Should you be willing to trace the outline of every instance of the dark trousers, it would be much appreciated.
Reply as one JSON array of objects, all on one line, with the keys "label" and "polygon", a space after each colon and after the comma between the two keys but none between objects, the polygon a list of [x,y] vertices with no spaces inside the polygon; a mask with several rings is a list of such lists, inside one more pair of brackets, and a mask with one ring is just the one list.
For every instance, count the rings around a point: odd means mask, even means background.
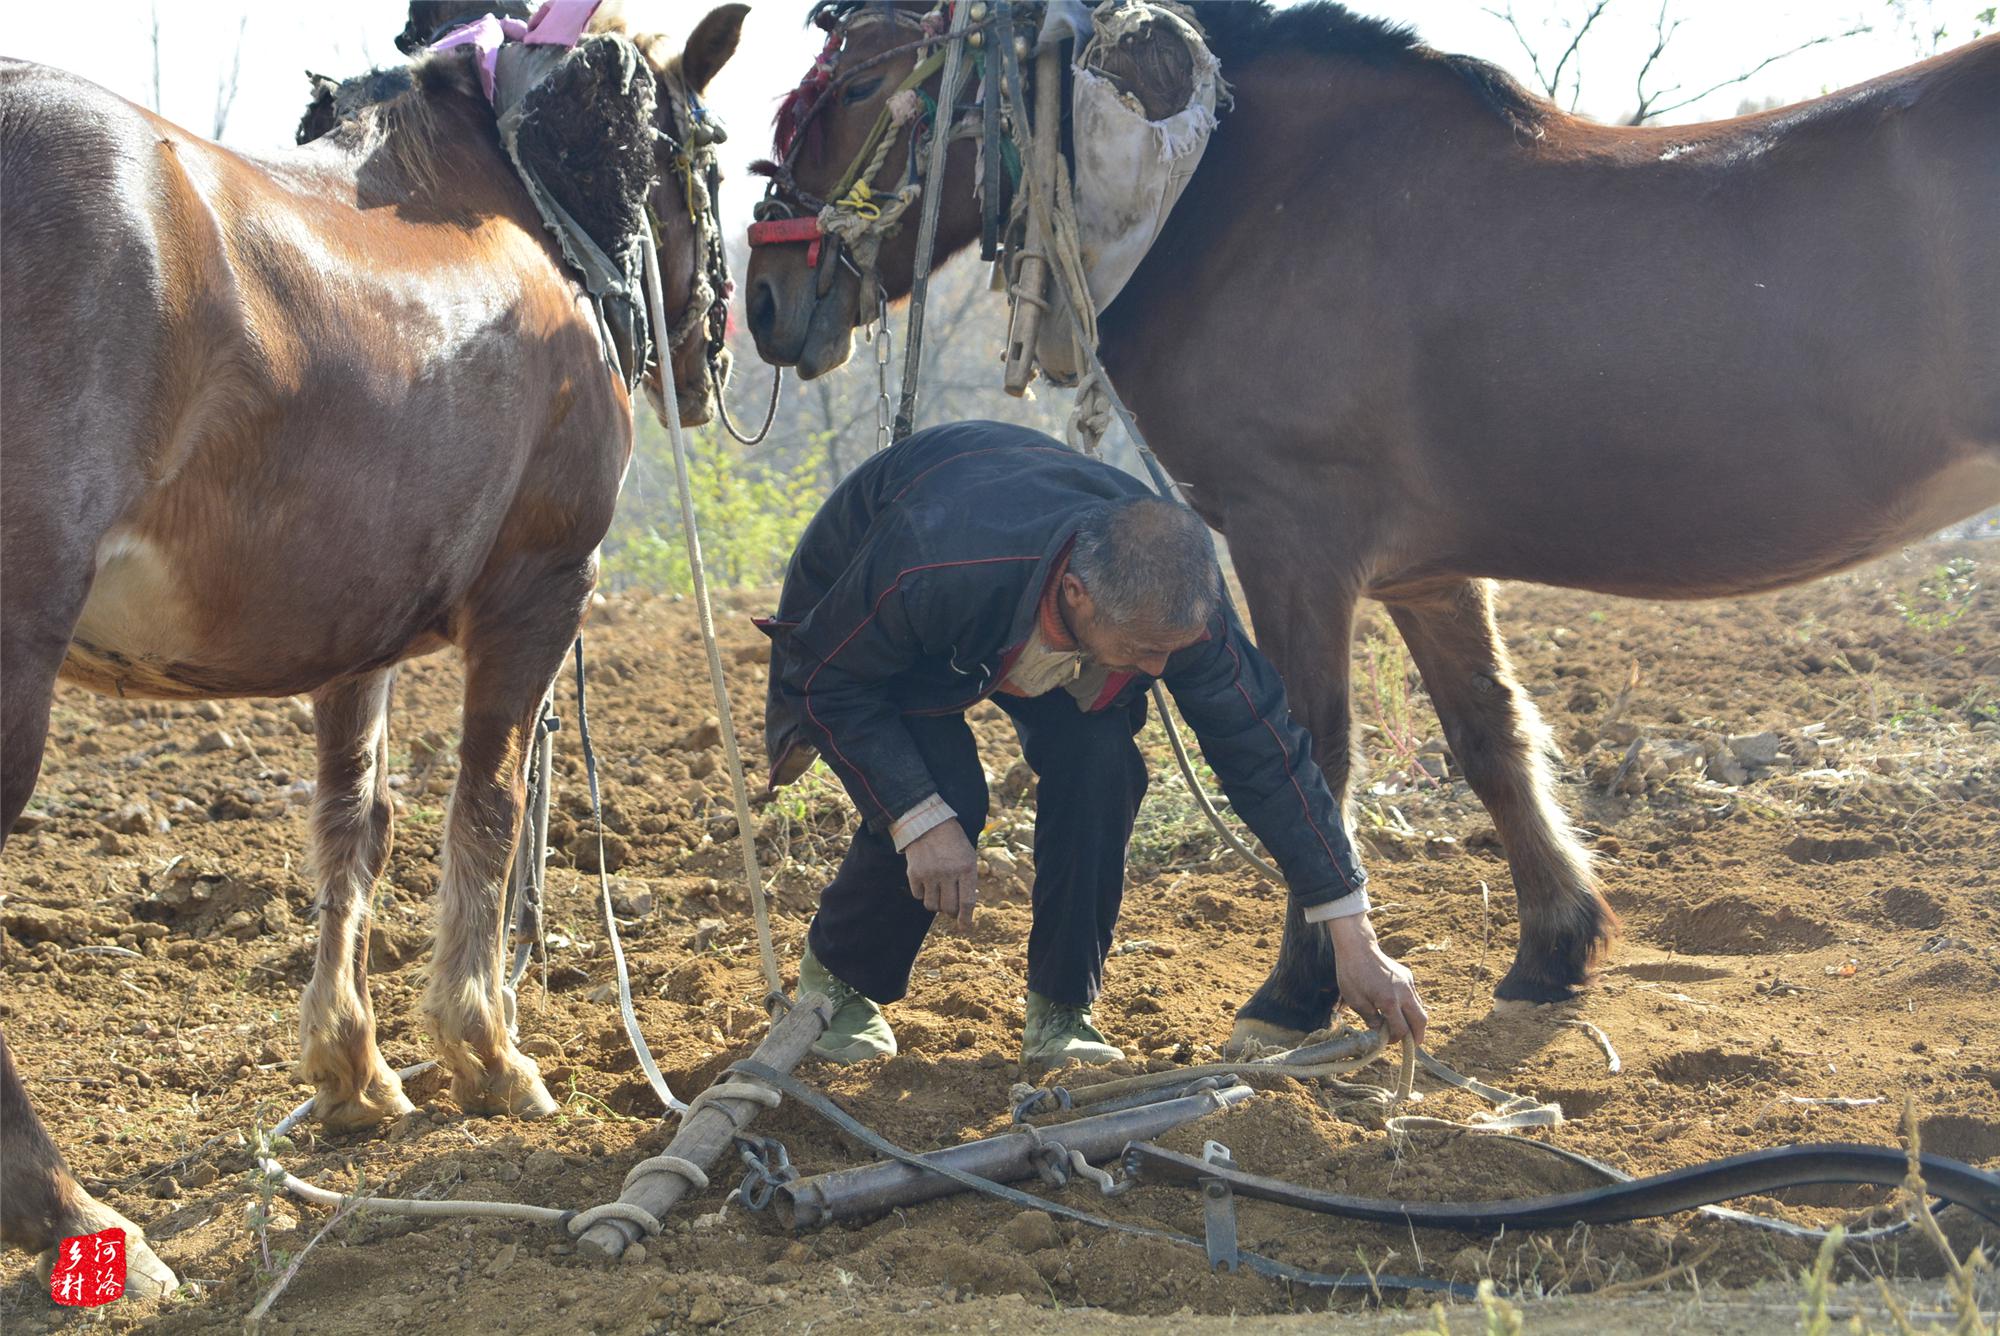
[{"label": "dark trousers", "polygon": [[[1084,712],[1065,690],[1030,698],[996,695],[992,699],[1014,722],[1027,762],[1037,777],[1032,924],[1028,945],[1028,988],[1056,1002],[1086,1006],[1096,999],[1122,898],[1127,846],[1149,776],[1133,738],[1145,719],[1145,697],[1095,714]],[[888,835],[864,828],[857,833],[809,928],[809,948],[832,974],[880,1004],[901,1000],[934,914],[910,893],[906,863]],[[974,739],[962,715],[905,717],[905,722],[944,798],[975,845],[985,822],[989,798]]]}]

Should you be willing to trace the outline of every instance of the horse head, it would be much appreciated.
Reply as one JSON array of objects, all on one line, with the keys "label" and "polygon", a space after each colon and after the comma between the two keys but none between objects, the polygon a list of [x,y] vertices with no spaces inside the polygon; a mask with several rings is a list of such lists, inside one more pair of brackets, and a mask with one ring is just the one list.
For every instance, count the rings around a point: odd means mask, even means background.
[{"label": "horse head", "polygon": [[[721,386],[727,381],[730,357],[724,343],[726,302],[732,290],[719,215],[720,175],[715,148],[723,139],[721,128],[700,101],[713,78],[735,53],[749,5],[729,2],[710,10],[678,48],[663,34],[638,32],[628,34],[655,75],[656,170],[647,203],[656,228],[668,330],[653,332],[663,360],[672,362],[682,425],[693,426],[711,421]],[[628,22],[616,4],[607,4],[592,29],[622,30]],[[648,375],[647,392],[657,411],[662,405],[657,369]]]},{"label": "horse head", "polygon": [[[853,246],[819,234],[812,221],[837,196],[853,196],[857,181],[875,201],[884,201],[920,181],[924,167],[916,152],[917,127],[933,117],[942,71],[926,59],[937,49],[942,28],[925,16],[936,7],[916,0],[823,0],[812,9],[812,20],[828,31],[827,43],[804,80],[779,106],[772,159],[756,167],[772,181],[753,230],[746,304],[751,331],[762,358],[812,379],[844,363],[852,353],[854,328],[875,318],[880,300],[902,297],[911,287],[916,247],[916,214],[879,238],[879,250],[857,265]],[[934,259],[951,253],[979,236],[981,218],[973,184],[978,141],[964,136],[948,145]],[[974,22],[988,22],[986,5],[976,5]],[[969,78],[958,95],[962,103],[974,92]],[[983,45],[998,39],[986,31]]]},{"label": "horse head", "polygon": [[[659,364],[671,364],[682,425],[701,425],[712,418],[715,389],[729,374],[729,356],[723,342],[726,298],[731,290],[719,219],[718,126],[701,102],[701,94],[736,49],[747,4],[724,4],[705,16],[682,45],[636,25],[633,7],[613,2],[600,7],[577,46],[578,57],[536,91],[558,105],[523,129],[516,150],[536,158],[560,205],[601,245],[651,229],[657,246],[667,328],[654,331],[656,358],[644,376],[648,399],[663,412]],[[428,40],[466,14],[479,18],[489,7],[413,0],[408,24],[396,43],[417,53],[412,62],[340,81],[309,73],[313,95],[297,131],[298,143],[310,143],[380,107],[409,106],[409,99],[450,94],[482,101],[472,49],[461,46],[426,55]],[[646,78],[633,79],[634,55]],[[428,125],[433,116],[405,118]]]}]

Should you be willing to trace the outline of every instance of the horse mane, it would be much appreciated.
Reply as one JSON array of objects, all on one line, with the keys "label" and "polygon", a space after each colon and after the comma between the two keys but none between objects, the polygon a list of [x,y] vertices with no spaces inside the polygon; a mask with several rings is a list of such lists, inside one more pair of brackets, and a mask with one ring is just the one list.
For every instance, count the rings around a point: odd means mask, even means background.
[{"label": "horse mane", "polygon": [[[1539,137],[1553,106],[1527,91],[1500,67],[1476,58],[1440,52],[1424,44],[1410,25],[1358,14],[1334,0],[1309,0],[1278,11],[1268,0],[1181,0],[1203,29],[1210,49],[1221,62],[1224,78],[1263,55],[1286,51],[1356,59],[1375,66],[1428,66],[1445,69],[1464,83],[1490,111],[1518,133]],[[830,28],[853,13],[886,0],[816,0],[808,12],[806,23]],[[802,85],[780,104],[777,120],[779,142],[788,142],[796,118],[817,89]]]},{"label": "horse mane", "polygon": [[433,190],[438,186],[449,147],[440,143],[439,103],[449,98],[485,99],[474,52],[469,46],[432,54],[403,65],[385,67],[339,82],[314,75],[315,94],[297,130],[297,142],[303,145],[342,131],[373,157],[386,154],[388,163],[416,189]]},{"label": "horse mane", "polygon": [[1528,92],[1500,67],[1476,58],[1439,52],[1423,43],[1409,25],[1357,14],[1333,0],[1311,0],[1277,11],[1267,0],[1191,0],[1190,5],[1225,76],[1263,55],[1286,51],[1350,58],[1375,66],[1433,66],[1449,71],[1471,89],[1488,109],[1519,133],[1537,137],[1553,107]]}]

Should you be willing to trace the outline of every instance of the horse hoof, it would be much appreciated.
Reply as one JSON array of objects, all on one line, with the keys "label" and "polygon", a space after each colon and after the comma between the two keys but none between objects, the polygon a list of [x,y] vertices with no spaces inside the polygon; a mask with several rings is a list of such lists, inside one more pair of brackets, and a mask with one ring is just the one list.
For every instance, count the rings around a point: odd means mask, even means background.
[{"label": "horse hoof", "polygon": [[1231,1059],[1253,1057],[1270,1050],[1288,1050],[1297,1046],[1307,1037],[1308,1031],[1290,1029],[1267,1021],[1248,1017],[1239,1017],[1236,1021],[1230,1038],[1223,1050],[1224,1056]]},{"label": "horse hoof", "polygon": [[510,1116],[528,1120],[543,1118],[556,1112],[559,1106],[549,1093],[532,1059],[517,1056],[511,1064],[503,1064],[472,1079],[458,1078],[453,1083],[453,1094],[466,1114],[477,1116]]},{"label": "horse hoof", "polygon": [[1559,1003],[1576,1000],[1588,985],[1586,981],[1563,982],[1538,972],[1525,971],[1517,963],[1494,989],[1497,1001],[1539,1004]]},{"label": "horse hoof", "polygon": [[[114,1227],[121,1228],[125,1236],[125,1297],[135,1299],[155,1299],[165,1297],[181,1284],[175,1274],[150,1247],[141,1229],[117,1211],[92,1198],[86,1198],[85,1204],[72,1223],[59,1229],[60,1236],[66,1238],[95,1233]],[[36,1273],[46,1289],[58,1257],[58,1248],[50,1248],[39,1254],[35,1262]]]},{"label": "horse hoof", "polygon": [[388,1084],[373,1083],[358,1094],[342,1098],[332,1090],[322,1089],[315,1097],[315,1115],[323,1131],[333,1133],[368,1130],[415,1112],[415,1106],[404,1094],[398,1081],[391,1077]]}]

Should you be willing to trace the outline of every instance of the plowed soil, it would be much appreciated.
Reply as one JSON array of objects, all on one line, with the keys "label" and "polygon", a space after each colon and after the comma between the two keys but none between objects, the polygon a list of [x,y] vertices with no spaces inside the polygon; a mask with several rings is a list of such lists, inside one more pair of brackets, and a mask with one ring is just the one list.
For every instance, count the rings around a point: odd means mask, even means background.
[{"label": "plowed soil", "polygon": [[[1927,548],[1763,600],[1667,606],[1516,586],[1502,592],[1516,664],[1562,747],[1561,798],[1595,852],[1626,933],[1598,987],[1577,1005],[1496,1013],[1489,992],[1513,953],[1516,917],[1509,875],[1487,815],[1462,782],[1384,617],[1356,653],[1369,765],[1355,804],[1385,943],[1414,969],[1433,1016],[1431,1049],[1466,1074],[1560,1103],[1568,1122],[1535,1135],[1643,1174],[1768,1145],[1840,1139],[1895,1144],[1904,1098],[1915,1099],[1929,1150],[2000,1167],[2000,557],[1990,545]],[[84,1182],[138,1221],[189,1286],[165,1304],[113,1306],[110,1326],[236,1327],[327,1215],[282,1197],[262,1233],[250,1225],[246,1137],[311,1093],[293,1081],[297,1005],[316,935],[305,863],[311,715],[293,700],[169,706],[62,691],[39,793],[5,855],[0,1014],[43,1116]],[[273,1331],[871,1330],[892,1322],[1029,1331],[1076,1307],[1146,1318],[1323,1311],[1326,1296],[1208,1267],[1201,1254],[956,1198],[797,1238],[723,1200],[720,1187],[691,1202],[664,1236],[612,1266],[584,1264],[554,1234],[497,1222],[419,1222],[362,1213],[328,1229],[273,1306]],[[590,630],[593,717],[638,1012],[671,1085],[690,1096],[763,1033],[756,956],[701,648],[689,602],[625,594],[598,606]],[[604,991],[612,972],[588,871],[587,807],[573,725],[560,734],[549,957],[522,991],[520,1031],[563,1109],[542,1123],[466,1119],[430,1076],[411,1082],[418,1113],[375,1135],[298,1136],[288,1167],[331,1189],[581,1207],[615,1197],[626,1169],[667,1137]],[[856,1069],[801,1068],[862,1119],[909,1148],[929,1149],[1003,1129],[1020,1046],[1033,799],[1003,717],[976,715],[996,795],[980,916],[970,936],[934,934],[909,1000],[891,1010],[904,1054]],[[1197,820],[1154,726],[1145,737],[1157,770],[1098,1023],[1138,1070],[1211,1058],[1274,955],[1284,894],[1235,862]],[[1795,1277],[1814,1247],[1701,1216],[1493,1239],[1356,1224],[1254,1204],[1242,1207],[1243,1244],[1316,1271],[1371,1269],[1577,1295],[1693,1260],[1703,1295]],[[1181,1151],[1222,1140],[1245,1168],[1328,1189],[1419,1199],[1510,1197],[1588,1186],[1590,1173],[1488,1137],[1426,1132],[1393,1147],[1374,1112],[1332,1091],[1293,1085],[1164,1137]],[[459,667],[449,654],[406,667],[391,720],[399,820],[391,870],[378,889],[372,980],[384,1054],[398,1067],[430,1056],[418,1013],[457,723]],[[807,920],[852,816],[823,770],[762,812],[758,847],[774,877],[779,952],[794,972]],[[1198,1195],[1151,1184],[1110,1202],[1076,1184],[1061,1199],[1131,1221],[1200,1233]],[[759,1122],[808,1174],[870,1159],[790,1104]],[[737,595],[723,627],[739,726],[761,719],[762,642],[743,616],[763,600]],[[1817,1188],[1747,1205],[1808,1225],[1872,1218],[1888,1191]],[[0,1326],[23,1334],[66,1324],[18,1252],[0,1260]],[[1857,1253],[1847,1273],[1936,1274],[1929,1248],[1910,1239]],[[1444,1090],[1422,1111],[1461,1120],[1483,1105]],[[1561,1021],[1590,1020],[1618,1049],[1618,1074],[1590,1034]],[[1780,1297],[1767,1328],[1786,1331],[1797,1318]],[[1625,1326],[1606,1298],[1601,1330]]]}]

